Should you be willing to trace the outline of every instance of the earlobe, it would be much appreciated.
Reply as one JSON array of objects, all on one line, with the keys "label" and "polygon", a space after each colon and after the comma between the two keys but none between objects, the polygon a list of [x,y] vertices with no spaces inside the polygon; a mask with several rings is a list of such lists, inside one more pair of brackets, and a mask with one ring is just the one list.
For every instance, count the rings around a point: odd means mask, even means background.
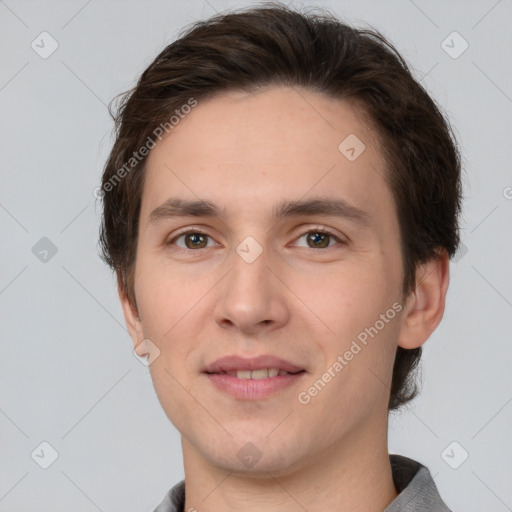
[{"label": "earlobe", "polygon": [[440,323],[444,313],[445,305],[445,300],[449,282],[449,254],[443,249],[437,258],[430,260],[417,268],[416,275],[416,286],[407,298],[402,319],[402,324],[398,338],[398,345],[405,349],[413,349],[423,345]]}]

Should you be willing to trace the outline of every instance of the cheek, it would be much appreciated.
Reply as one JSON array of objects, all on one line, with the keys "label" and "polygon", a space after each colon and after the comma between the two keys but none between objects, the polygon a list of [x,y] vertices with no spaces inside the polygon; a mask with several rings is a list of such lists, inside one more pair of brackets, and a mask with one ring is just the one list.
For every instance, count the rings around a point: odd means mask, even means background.
[{"label": "cheek", "polygon": [[187,307],[193,300],[194,291],[200,289],[200,284],[195,282],[192,286],[188,286],[179,270],[166,264],[165,260],[159,256],[152,255],[149,251],[142,251],[138,254],[135,275],[137,301],[144,325],[160,337],[168,331],[185,314]]},{"label": "cheek", "polygon": [[[342,358],[342,371],[337,364],[338,371],[332,370],[335,374],[333,389],[350,387],[359,398],[364,402],[368,393],[375,393],[379,396],[381,391],[385,392],[393,364],[399,327],[399,315],[393,307],[399,307],[397,288],[392,272],[385,273],[379,263],[374,266],[368,265],[360,269],[353,267],[350,272],[341,272],[335,277],[331,275],[327,285],[321,289],[321,293],[309,294],[307,304],[320,320],[321,337],[316,337],[315,341],[323,354],[322,371],[326,371]],[[350,402],[355,398],[346,398]],[[305,287],[301,293],[305,293]]]},{"label": "cheek", "polygon": [[159,265],[154,262],[150,265],[144,266],[144,261],[141,257],[139,273],[136,277],[138,285],[137,294],[144,336],[152,341],[160,351],[160,357],[151,366],[151,374],[158,378],[155,387],[160,381],[168,382],[170,377],[166,374],[165,369],[182,382],[186,379],[187,372],[191,370],[190,365],[194,359],[190,356],[199,349],[194,340],[200,339],[206,325],[204,315],[208,297],[204,297],[212,287],[211,279],[199,276],[191,277],[165,265]]},{"label": "cheek", "polygon": [[393,288],[386,278],[385,274],[368,264],[361,266],[352,265],[346,268],[340,267],[338,272],[332,272],[320,282],[324,282],[323,286],[317,286],[318,281],[313,282],[316,286],[312,286],[313,280],[306,278],[301,283],[297,283],[297,296],[302,297],[312,313],[321,320],[322,332],[326,332],[340,339],[350,338],[358,334],[358,332],[372,324],[391,306],[396,297],[391,291]]},{"label": "cheek", "polygon": [[139,286],[137,298],[143,326],[145,334],[149,337],[162,338],[165,333],[173,326],[176,320],[175,317],[176,305],[172,302],[176,300],[174,295],[170,293],[168,288],[164,286],[162,282],[152,282],[148,279],[138,281],[144,285]]}]

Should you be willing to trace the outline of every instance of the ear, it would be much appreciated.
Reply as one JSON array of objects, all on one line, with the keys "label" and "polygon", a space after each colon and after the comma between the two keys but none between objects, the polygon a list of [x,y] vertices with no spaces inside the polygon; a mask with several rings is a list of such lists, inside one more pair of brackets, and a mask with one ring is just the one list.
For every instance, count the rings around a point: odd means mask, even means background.
[{"label": "ear", "polygon": [[432,259],[418,267],[416,271],[416,286],[406,299],[400,332],[398,338],[398,345],[405,349],[412,349],[422,346],[439,324],[443,316],[445,307],[445,299],[449,283],[449,254],[443,249],[438,258]]},{"label": "ear", "polygon": [[125,322],[135,350],[140,357],[144,357],[146,354],[146,348],[145,343],[142,343],[145,338],[143,333],[141,320],[138,312],[135,306],[130,301],[124,289],[122,276],[119,270],[117,273],[117,285],[119,298],[122,306]]}]

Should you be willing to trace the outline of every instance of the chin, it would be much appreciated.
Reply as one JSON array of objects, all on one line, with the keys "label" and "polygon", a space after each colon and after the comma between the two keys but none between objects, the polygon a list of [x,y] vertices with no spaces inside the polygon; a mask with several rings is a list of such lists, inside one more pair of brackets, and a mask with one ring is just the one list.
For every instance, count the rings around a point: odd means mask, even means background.
[{"label": "chin", "polygon": [[[288,474],[296,467],[300,466],[303,445],[298,438],[295,443],[289,436],[278,437],[277,432],[272,440],[268,435],[268,429],[263,435],[254,433],[242,436],[238,435],[234,439],[230,438],[223,443],[222,441],[202,447],[203,455],[213,465],[236,475],[245,476],[268,478],[268,473],[277,476]],[[211,446],[215,446],[213,452]]]},{"label": "chin", "polygon": [[292,461],[287,460],[285,454],[279,453],[267,454],[262,454],[260,459],[253,463],[246,463],[239,460],[237,453],[233,453],[229,459],[225,455],[219,459],[219,458],[210,459],[210,462],[217,467],[238,476],[242,476],[254,478],[263,478],[268,479],[269,473],[273,476],[283,476],[292,472],[296,462],[294,456]]}]

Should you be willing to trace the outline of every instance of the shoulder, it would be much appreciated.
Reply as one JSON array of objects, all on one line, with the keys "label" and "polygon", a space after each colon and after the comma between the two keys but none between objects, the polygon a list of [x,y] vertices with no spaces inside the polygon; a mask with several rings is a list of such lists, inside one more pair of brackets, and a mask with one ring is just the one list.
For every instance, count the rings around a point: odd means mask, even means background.
[{"label": "shoulder", "polygon": [[396,499],[386,508],[384,512],[451,512],[440,496],[434,481],[427,467],[415,460],[399,455],[390,454],[390,460],[394,482],[398,495]]},{"label": "shoulder", "polygon": [[185,496],[185,482],[183,479],[168,491],[159,505],[155,508],[154,512],[184,512]]}]

